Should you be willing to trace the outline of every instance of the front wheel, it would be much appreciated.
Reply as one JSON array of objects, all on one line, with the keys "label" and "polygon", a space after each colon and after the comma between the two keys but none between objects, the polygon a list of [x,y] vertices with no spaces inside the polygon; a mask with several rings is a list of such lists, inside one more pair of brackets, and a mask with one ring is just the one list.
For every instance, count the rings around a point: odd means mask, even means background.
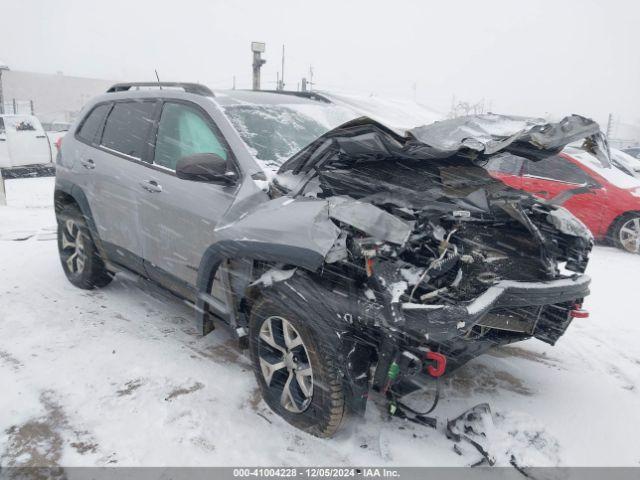
[{"label": "front wheel", "polygon": [[345,394],[341,375],[336,364],[338,343],[336,334],[327,322],[312,311],[294,311],[280,295],[271,295],[258,301],[252,310],[250,325],[250,350],[255,374],[265,401],[270,408],[294,426],[319,437],[330,437],[338,430],[345,417]]},{"label": "front wheel", "polygon": [[628,252],[638,254],[640,253],[640,214],[634,213],[624,215],[624,216],[617,220],[612,229],[613,233],[613,241],[616,246]]}]

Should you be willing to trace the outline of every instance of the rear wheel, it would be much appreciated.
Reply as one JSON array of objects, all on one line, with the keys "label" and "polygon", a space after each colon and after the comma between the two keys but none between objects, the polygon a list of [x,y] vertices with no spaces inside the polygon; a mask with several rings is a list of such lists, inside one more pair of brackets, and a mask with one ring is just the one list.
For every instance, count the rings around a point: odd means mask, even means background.
[{"label": "rear wheel", "polygon": [[75,205],[66,205],[57,216],[58,226],[57,234],[59,255],[63,269],[69,281],[76,286],[83,289],[91,289],[105,286],[112,281],[112,274],[108,272],[96,248],[83,215]]},{"label": "rear wheel", "polygon": [[617,220],[612,229],[612,235],[614,243],[617,247],[625,250],[631,253],[640,254],[640,214],[636,213],[631,213],[624,216]]},{"label": "rear wheel", "polygon": [[286,297],[279,295],[271,295],[258,301],[252,310],[250,325],[250,348],[254,371],[264,399],[270,408],[294,426],[319,437],[330,437],[339,429],[345,417],[345,392],[343,387],[342,376],[336,363],[338,343],[337,336],[326,321],[310,311],[300,312],[294,311],[288,304]]}]

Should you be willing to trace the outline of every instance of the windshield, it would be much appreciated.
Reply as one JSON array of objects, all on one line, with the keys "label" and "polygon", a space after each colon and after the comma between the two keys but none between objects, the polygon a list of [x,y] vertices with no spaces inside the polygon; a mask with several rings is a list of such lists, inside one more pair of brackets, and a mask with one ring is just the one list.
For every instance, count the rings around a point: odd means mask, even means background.
[{"label": "windshield", "polygon": [[627,189],[640,187],[640,180],[633,177],[614,167],[607,168],[603,167],[596,157],[585,151],[571,148],[572,149],[567,149],[569,154],[574,158],[603,177],[609,182],[617,187]]},{"label": "windshield", "polygon": [[610,148],[611,157],[615,161],[636,172],[640,172],[640,159],[636,158],[631,155],[620,150],[614,148]]},{"label": "windshield", "polygon": [[235,105],[225,107],[225,112],[232,123],[257,160],[270,170],[277,170],[282,163],[310,143],[328,131],[342,124],[359,116],[356,112],[341,107],[327,104],[296,104],[286,105]]}]

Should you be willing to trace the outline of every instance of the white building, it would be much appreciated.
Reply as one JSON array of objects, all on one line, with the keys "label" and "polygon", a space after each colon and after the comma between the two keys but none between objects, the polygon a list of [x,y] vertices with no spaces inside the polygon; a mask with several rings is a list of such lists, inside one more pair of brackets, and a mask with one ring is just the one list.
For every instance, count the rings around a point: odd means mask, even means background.
[{"label": "white building", "polygon": [[76,114],[89,99],[106,91],[108,87],[117,82],[108,80],[66,76],[62,74],[46,74],[11,70],[0,60],[0,113],[34,113],[43,123],[58,122],[68,122],[74,119]]},{"label": "white building", "polygon": [[614,122],[612,137],[610,140],[611,145],[617,148],[623,148],[640,146],[640,121],[632,122],[624,122],[619,120]]}]

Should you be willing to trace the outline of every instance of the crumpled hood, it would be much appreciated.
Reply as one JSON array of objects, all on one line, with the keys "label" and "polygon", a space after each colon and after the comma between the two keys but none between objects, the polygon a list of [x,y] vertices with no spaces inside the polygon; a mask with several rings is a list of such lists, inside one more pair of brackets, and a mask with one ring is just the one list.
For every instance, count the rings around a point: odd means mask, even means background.
[{"label": "crumpled hood", "polygon": [[596,121],[577,115],[571,115],[554,124],[541,119],[491,114],[465,116],[437,122],[409,130],[402,136],[370,118],[362,117],[346,123],[324,134],[284,163],[278,172],[306,173],[313,168],[322,168],[336,158],[338,153],[355,158],[371,155],[416,158],[427,160],[441,159],[459,155],[475,158],[481,158],[501,152],[507,152],[533,160],[540,160],[560,152],[566,145],[585,138],[587,148],[607,167],[610,163],[607,141]]},{"label": "crumpled hood", "polygon": [[486,155],[492,155],[504,150],[536,160],[556,153],[570,143],[582,139],[600,136],[600,127],[596,122],[578,115],[567,116],[557,123],[549,123],[543,119],[491,114],[482,114],[455,118],[412,129],[408,132],[419,142],[429,147],[437,157],[448,157],[465,150],[473,151]]}]

